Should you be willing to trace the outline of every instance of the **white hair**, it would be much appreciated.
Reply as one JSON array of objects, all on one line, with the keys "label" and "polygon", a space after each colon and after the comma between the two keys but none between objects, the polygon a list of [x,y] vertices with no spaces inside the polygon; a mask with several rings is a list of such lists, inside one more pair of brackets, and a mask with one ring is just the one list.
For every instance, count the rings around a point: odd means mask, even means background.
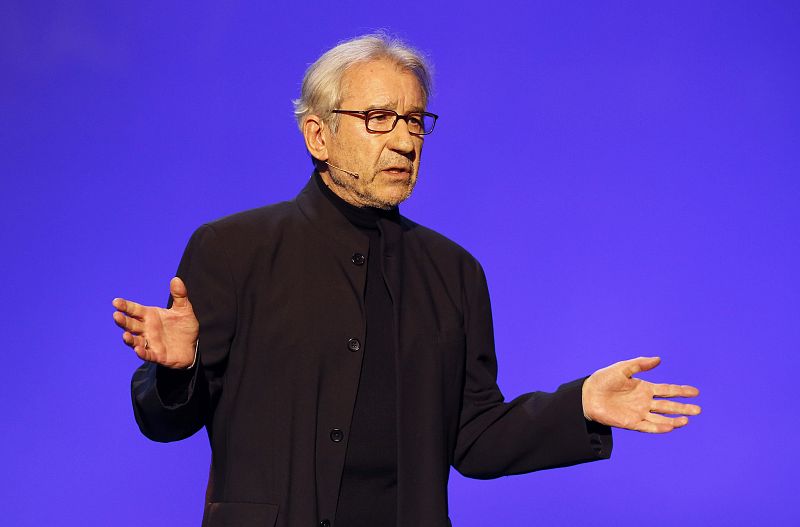
[{"label": "white hair", "polygon": [[416,76],[424,95],[424,104],[430,96],[432,81],[431,68],[426,59],[421,53],[397,38],[381,32],[361,36],[342,42],[326,52],[306,70],[303,80],[300,98],[293,101],[295,118],[302,131],[303,122],[308,115],[315,114],[326,120],[335,132],[338,122],[338,114],[331,113],[342,101],[342,78],[347,69],[354,65],[380,59],[388,59]]}]

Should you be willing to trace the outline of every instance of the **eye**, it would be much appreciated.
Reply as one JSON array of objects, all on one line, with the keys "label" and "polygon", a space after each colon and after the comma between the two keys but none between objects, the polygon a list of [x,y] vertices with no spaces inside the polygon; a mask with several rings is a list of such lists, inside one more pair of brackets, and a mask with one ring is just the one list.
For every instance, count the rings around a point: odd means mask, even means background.
[{"label": "eye", "polygon": [[393,119],[394,119],[394,114],[390,112],[378,110],[376,111],[370,112],[369,117],[368,115],[369,120],[375,123],[384,123]]},{"label": "eye", "polygon": [[424,129],[424,125],[422,115],[418,114],[411,114],[408,118],[408,122],[409,126],[414,127],[418,129]]}]

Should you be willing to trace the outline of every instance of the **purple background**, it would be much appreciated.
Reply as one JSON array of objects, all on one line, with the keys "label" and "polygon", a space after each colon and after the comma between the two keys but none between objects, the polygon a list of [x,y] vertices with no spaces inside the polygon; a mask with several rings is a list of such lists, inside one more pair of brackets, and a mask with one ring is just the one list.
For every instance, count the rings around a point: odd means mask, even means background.
[{"label": "purple background", "polygon": [[331,3],[207,2],[42,2],[1,0],[0,5],[0,128],[2,317],[0,331],[5,367],[1,386],[3,467],[0,472],[3,525],[199,525],[210,455],[205,433],[171,445],[153,444],[138,433],[130,408],[129,377],[140,361],[124,346],[110,316],[115,295],[161,305],[185,243],[197,225],[229,213],[293,197],[309,176],[310,164],[292,118],[291,105],[306,66],[339,40],[385,26],[431,55],[436,69],[436,92],[429,109],[442,115],[435,134],[426,140],[421,181],[402,212],[456,240],[483,261],[492,293],[501,385],[509,398],[534,389],[548,389],[621,359],[658,354],[665,362],[647,379],[698,385],[705,413],[667,437],[617,431],[612,461],[489,481],[466,480],[454,472],[449,490],[453,525],[578,525],[592,518],[600,525],[786,525],[800,522],[796,506],[797,371],[799,346],[800,108],[800,4],[796,2],[504,2],[453,2],[449,6],[345,1]]}]

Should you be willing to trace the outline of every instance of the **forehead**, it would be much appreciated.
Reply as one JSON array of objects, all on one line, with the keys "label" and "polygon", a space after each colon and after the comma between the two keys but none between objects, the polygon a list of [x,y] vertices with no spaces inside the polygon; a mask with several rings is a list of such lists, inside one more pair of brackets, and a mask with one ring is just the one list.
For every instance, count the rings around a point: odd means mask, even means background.
[{"label": "forehead", "polygon": [[425,105],[425,99],[423,91],[415,75],[409,71],[388,60],[377,60],[354,65],[345,72],[342,79],[342,106],[348,109],[359,109],[382,108],[395,109],[399,108],[404,111],[415,110],[423,110]]}]

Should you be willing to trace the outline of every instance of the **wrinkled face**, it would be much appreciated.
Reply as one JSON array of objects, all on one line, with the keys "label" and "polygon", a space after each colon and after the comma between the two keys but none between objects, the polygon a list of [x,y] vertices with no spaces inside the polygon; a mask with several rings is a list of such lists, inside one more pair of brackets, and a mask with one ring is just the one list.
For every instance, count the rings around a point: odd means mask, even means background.
[{"label": "wrinkled face", "polygon": [[[387,209],[397,205],[410,196],[417,179],[423,142],[423,138],[409,134],[406,121],[400,119],[393,131],[385,133],[371,133],[367,131],[364,118],[347,114],[338,114],[339,124],[336,133],[327,126],[324,132],[327,146],[328,160],[332,164],[357,174],[356,176],[329,166],[321,175],[336,193],[349,202],[358,206],[368,206]],[[416,111],[424,111],[425,98],[416,76],[385,59],[355,65],[346,71],[342,80],[343,97],[339,109],[352,110],[391,109],[402,115]]]}]

